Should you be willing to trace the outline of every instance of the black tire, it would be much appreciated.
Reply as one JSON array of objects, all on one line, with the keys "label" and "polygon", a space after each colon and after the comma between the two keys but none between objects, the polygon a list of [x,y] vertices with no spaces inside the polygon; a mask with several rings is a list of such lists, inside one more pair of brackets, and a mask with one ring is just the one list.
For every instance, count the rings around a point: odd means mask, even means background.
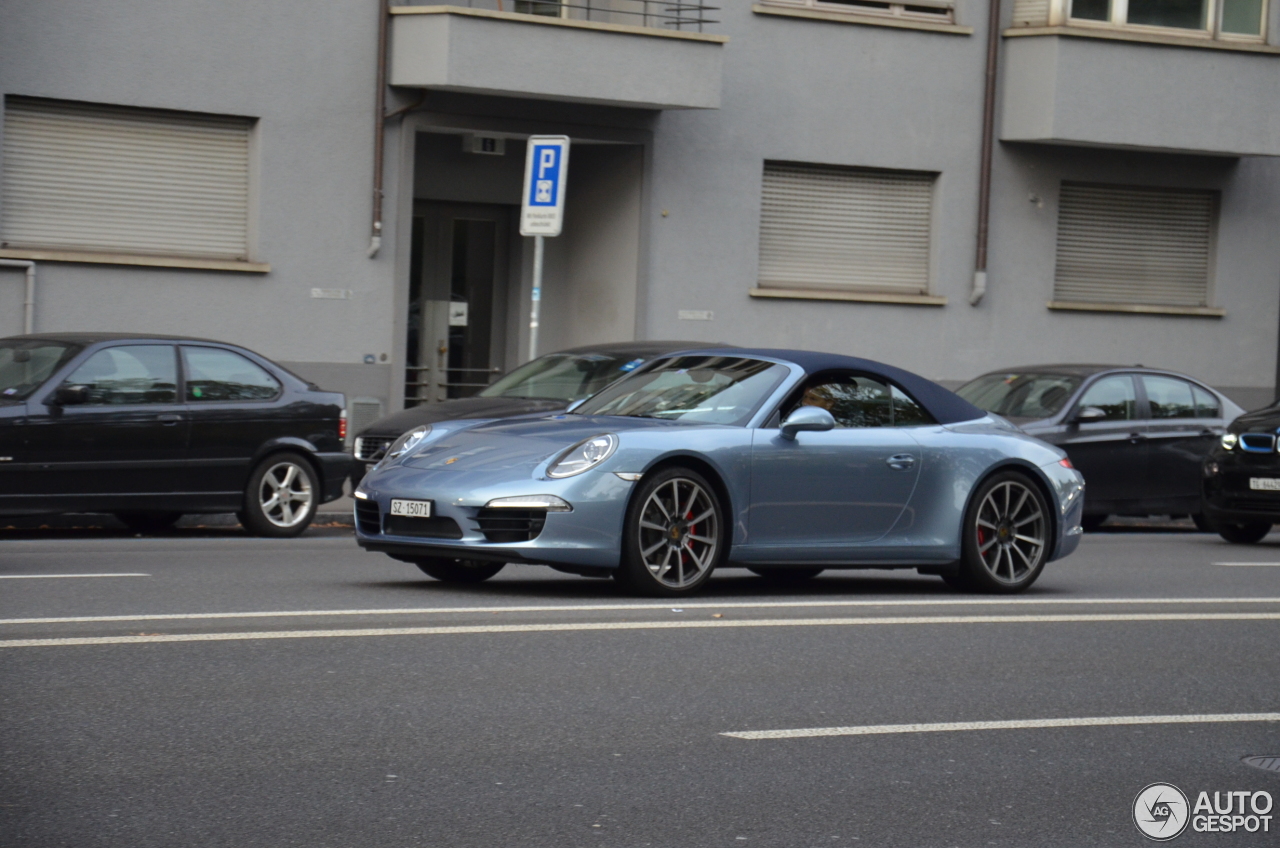
[{"label": "black tire", "polygon": [[119,512],[114,516],[132,530],[139,533],[152,532],[157,532],[169,529],[182,517],[183,513],[177,512]]},{"label": "black tire", "polygon": [[1024,474],[1010,471],[998,473],[984,481],[974,494],[966,511],[962,532],[962,557],[956,582],[972,591],[1007,594],[1023,591],[1036,581],[1048,558],[1052,540],[1053,516],[1038,486]]},{"label": "black tire", "polygon": [[315,515],[321,494],[317,474],[307,459],[298,453],[284,452],[270,455],[259,463],[250,475],[246,489],[243,507],[237,514],[242,524],[250,533],[260,536],[279,538],[296,537],[308,527]]},{"label": "black tire", "polygon": [[626,512],[620,566],[614,573],[615,579],[628,591],[649,596],[685,596],[700,590],[727,552],[727,533],[724,508],[715,490],[705,478],[691,469],[677,466],[663,469],[643,479],[637,486]]},{"label": "black tire", "polygon": [[749,567],[748,570],[770,582],[781,585],[800,584],[816,577],[826,569],[818,568]]},{"label": "black tire", "polygon": [[463,559],[428,558],[415,561],[415,565],[424,573],[433,578],[442,582],[460,584],[473,584],[482,582],[494,576],[505,567],[505,563]]},{"label": "black tire", "polygon": [[1190,516],[1198,531],[1208,533],[1217,532],[1216,526],[1202,513],[1194,513]]},{"label": "black tire", "polygon": [[1223,522],[1214,528],[1223,539],[1234,544],[1256,544],[1269,534],[1273,524],[1266,522],[1259,521],[1255,522],[1233,523]]},{"label": "black tire", "polygon": [[1081,522],[1082,529],[1086,532],[1097,532],[1109,517],[1107,514],[1087,514],[1082,517]]}]

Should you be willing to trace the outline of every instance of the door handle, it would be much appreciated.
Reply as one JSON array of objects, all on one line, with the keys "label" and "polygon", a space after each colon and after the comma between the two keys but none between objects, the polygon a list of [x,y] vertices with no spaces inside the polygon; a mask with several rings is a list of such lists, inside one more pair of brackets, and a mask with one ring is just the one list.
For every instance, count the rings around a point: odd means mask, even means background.
[{"label": "door handle", "polygon": [[889,457],[885,462],[891,469],[903,471],[908,470],[915,464],[915,457],[909,454],[900,454]]},{"label": "door handle", "polygon": [[166,426],[171,426],[183,420],[182,416],[178,414],[162,414],[157,416],[157,420]]}]

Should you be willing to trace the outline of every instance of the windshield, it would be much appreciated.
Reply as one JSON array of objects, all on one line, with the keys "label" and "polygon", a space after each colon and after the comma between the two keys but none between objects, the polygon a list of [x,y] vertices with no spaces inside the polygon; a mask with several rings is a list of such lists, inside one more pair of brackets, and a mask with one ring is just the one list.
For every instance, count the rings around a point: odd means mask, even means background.
[{"label": "windshield", "polygon": [[594,394],[609,383],[636,368],[645,361],[642,357],[618,356],[603,354],[550,354],[529,362],[513,371],[479,393],[481,397],[545,398],[572,401]]},{"label": "windshield", "polygon": [[1051,417],[1059,412],[1082,382],[1081,378],[1067,375],[1040,373],[993,373],[978,378],[955,390],[958,395],[981,409],[1007,417],[1033,419]]},{"label": "windshield", "polygon": [[48,340],[12,340],[0,341],[0,400],[23,400],[37,389],[56,369],[79,351],[79,346]]},{"label": "windshield", "polygon": [[691,422],[744,425],[790,371],[784,366],[764,361],[728,356],[681,356],[659,361],[602,392],[575,410],[576,414],[644,417]]}]

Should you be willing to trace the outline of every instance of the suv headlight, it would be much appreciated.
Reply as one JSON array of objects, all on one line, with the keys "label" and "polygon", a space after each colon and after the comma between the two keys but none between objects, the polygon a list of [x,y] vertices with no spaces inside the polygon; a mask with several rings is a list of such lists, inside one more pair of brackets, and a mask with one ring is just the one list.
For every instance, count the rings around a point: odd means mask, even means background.
[{"label": "suv headlight", "polygon": [[389,447],[384,455],[385,459],[395,459],[416,447],[432,430],[431,425],[420,425],[403,434]]},{"label": "suv headlight", "polygon": [[1233,450],[1237,445],[1239,440],[1237,435],[1233,433],[1226,433],[1221,436],[1220,442],[1223,449],[1228,450]]},{"label": "suv headlight", "polygon": [[597,466],[610,457],[616,449],[619,440],[614,434],[603,434],[583,440],[567,450],[549,466],[547,473],[550,478],[562,478],[577,475]]}]

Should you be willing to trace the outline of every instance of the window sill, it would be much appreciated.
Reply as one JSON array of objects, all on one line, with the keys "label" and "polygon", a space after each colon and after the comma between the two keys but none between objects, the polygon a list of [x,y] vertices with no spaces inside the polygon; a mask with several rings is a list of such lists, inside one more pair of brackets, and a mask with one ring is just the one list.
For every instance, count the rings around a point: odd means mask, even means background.
[{"label": "window sill", "polygon": [[1052,310],[1166,315],[1216,318],[1226,317],[1226,310],[1222,308],[1208,307],[1189,307],[1128,304],[1052,301],[1048,303],[1048,308]]},{"label": "window sill", "polygon": [[765,298],[860,302],[923,306],[946,306],[947,297],[927,295],[917,295],[871,292],[834,291],[769,288],[754,288],[749,291],[750,297]]},{"label": "window sill", "polygon": [[1168,35],[1157,33],[1129,31],[1096,27],[1072,26],[1047,26],[1043,27],[1020,27],[1003,30],[1002,36],[1007,37],[1060,36],[1109,40],[1183,47],[1269,54],[1280,54],[1280,47],[1259,43]]},{"label": "window sill", "polygon": [[803,8],[791,8],[754,4],[751,9],[755,14],[780,16],[837,23],[872,26],[877,26],[960,35],[971,35],[974,31],[973,27],[897,18],[886,16],[864,15],[842,12],[828,12]]},{"label": "window sill", "polygon": [[271,267],[268,263],[169,256],[142,255],[59,250],[20,249],[0,249],[0,258],[53,262],[121,265],[211,270],[264,274],[270,272]]},{"label": "window sill", "polygon": [[505,20],[520,23],[565,27],[661,38],[690,40],[724,44],[729,41],[729,37],[725,35],[662,29],[642,26],[585,21],[522,13],[470,8],[459,6],[441,5],[437,6],[391,6],[388,11],[392,15],[415,15],[444,14]]}]

